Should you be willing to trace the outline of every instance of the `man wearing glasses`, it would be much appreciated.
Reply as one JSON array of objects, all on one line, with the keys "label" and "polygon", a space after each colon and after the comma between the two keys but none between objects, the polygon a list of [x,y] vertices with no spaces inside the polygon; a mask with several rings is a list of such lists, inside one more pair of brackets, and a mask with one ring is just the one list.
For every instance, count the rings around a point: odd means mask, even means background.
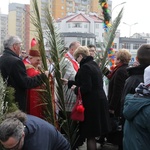
[{"label": "man wearing glasses", "polygon": [[24,113],[20,111],[15,111],[15,112],[8,114],[6,118],[0,125],[0,141],[4,149],[9,150],[70,150],[70,145],[63,135],[53,126],[47,122],[37,117],[31,115],[27,115]]},{"label": "man wearing glasses", "polygon": [[42,84],[46,74],[47,76],[48,72],[49,71],[45,71],[45,75],[41,73],[42,74],[32,77],[28,77],[26,73],[26,69],[24,64],[20,57],[19,56],[21,49],[21,44],[22,42],[20,38],[16,36],[10,36],[9,38],[4,41],[4,50],[2,55],[0,58],[0,71],[4,80],[6,80],[8,85],[9,86],[13,87],[15,90],[15,100],[18,104],[20,109],[25,112],[26,112],[26,103],[27,89],[36,87]]}]

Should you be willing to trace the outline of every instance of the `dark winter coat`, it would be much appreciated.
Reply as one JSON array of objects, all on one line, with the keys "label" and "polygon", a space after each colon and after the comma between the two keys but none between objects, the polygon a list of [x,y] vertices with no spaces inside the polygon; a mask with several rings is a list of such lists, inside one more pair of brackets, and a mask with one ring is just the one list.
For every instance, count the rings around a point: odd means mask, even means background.
[{"label": "dark winter coat", "polygon": [[27,115],[27,120],[25,124],[25,137],[23,150],[70,150],[70,145],[63,135],[53,126],[47,122],[37,117],[29,115]]},{"label": "dark winter coat", "polygon": [[132,67],[127,68],[127,71],[129,76],[126,81],[124,87],[122,96],[121,101],[123,107],[125,96],[128,94],[133,94],[135,93],[135,89],[139,84],[139,83],[143,82],[144,69],[149,65],[138,65],[140,66]]},{"label": "dark winter coat", "polygon": [[121,65],[123,66],[118,67],[118,68],[114,73],[112,77],[110,78],[109,82],[108,95],[109,105],[109,109],[114,110],[116,118],[117,117],[121,116],[120,115],[121,105],[121,98],[125,82],[126,78],[127,80],[128,75],[126,69],[128,65],[126,64]]},{"label": "dark winter coat", "polygon": [[34,77],[28,77],[26,73],[26,69],[23,62],[22,61],[13,51],[7,48],[7,49],[4,50],[3,54],[0,58],[0,71],[2,75],[3,79],[7,81],[8,85],[9,86],[13,87],[15,90],[15,101],[18,102],[19,108],[20,109],[23,111],[26,111],[26,103],[27,89],[36,87],[42,84],[44,82],[42,82],[45,75],[44,74],[38,75]]},{"label": "dark winter coat", "polygon": [[126,97],[124,106],[124,110],[123,113],[126,120],[124,126],[124,131],[123,148],[125,150],[150,150],[150,96],[143,96],[145,97],[140,96],[136,96],[132,94],[128,94]]},{"label": "dark winter coat", "polygon": [[109,129],[108,116],[108,106],[106,96],[103,89],[103,85],[102,74],[99,67],[96,62],[94,62],[92,57],[90,56],[87,57],[82,59],[80,63],[80,68],[77,73],[75,78],[75,82],[70,81],[68,84],[70,88],[73,84],[77,85],[77,87],[75,89],[75,94],[79,93],[78,92],[78,88],[80,87],[81,94],[82,96],[83,104],[85,108],[85,120],[82,122],[80,122],[80,127],[79,125],[80,133],[81,135],[85,137],[93,137],[100,136],[100,135],[108,133]]}]

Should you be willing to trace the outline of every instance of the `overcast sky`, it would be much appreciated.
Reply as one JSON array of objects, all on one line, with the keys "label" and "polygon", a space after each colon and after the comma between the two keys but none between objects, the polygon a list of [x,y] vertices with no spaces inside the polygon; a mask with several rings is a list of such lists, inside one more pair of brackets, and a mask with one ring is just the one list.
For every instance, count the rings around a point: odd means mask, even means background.
[{"label": "overcast sky", "polygon": [[[135,33],[140,33],[144,32],[146,33],[150,33],[150,0],[141,0],[143,1],[137,0],[112,0],[112,8],[113,10],[112,15],[113,19],[115,18],[123,6],[124,8],[124,12],[122,20],[120,25],[118,29],[120,29],[121,33],[121,36],[129,36],[130,28],[131,26],[131,35]],[[0,3],[1,13],[3,13],[7,14],[8,12],[8,3],[10,2],[24,3],[29,4],[30,0],[0,0]],[[123,2],[127,2],[126,3],[122,5],[117,5],[120,4]],[[126,25],[122,23],[124,22],[130,25]],[[137,23],[139,23],[135,25],[131,25],[134,24]]]},{"label": "overcast sky", "polygon": [[[122,20],[119,28],[121,31],[121,36],[129,36],[129,29],[130,27],[127,25],[123,24],[124,21],[126,23],[133,26],[131,26],[131,35],[135,33],[150,33],[150,18],[149,20],[150,12],[150,0],[141,0],[143,1],[137,0],[113,0],[112,3],[113,4],[112,8],[113,8],[117,5],[123,2],[125,2],[127,3],[116,7],[113,11],[113,16],[114,18],[123,6],[124,6],[124,12]],[[139,24],[133,25],[131,24],[137,23]]]}]

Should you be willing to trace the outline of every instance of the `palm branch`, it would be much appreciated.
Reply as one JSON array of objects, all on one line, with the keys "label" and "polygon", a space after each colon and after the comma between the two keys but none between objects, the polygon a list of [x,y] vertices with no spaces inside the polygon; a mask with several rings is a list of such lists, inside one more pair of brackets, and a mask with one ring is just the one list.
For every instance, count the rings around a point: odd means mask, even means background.
[{"label": "palm branch", "polygon": [[[59,116],[61,115],[58,116],[60,125],[62,129],[65,133],[65,135],[70,142],[72,148],[73,148],[77,139],[76,135],[78,128],[78,126],[73,126],[74,123],[73,122],[69,117],[66,112],[65,100],[66,101],[68,102],[71,101],[71,93],[67,100],[64,99],[64,94],[68,93],[66,92],[68,91],[64,91],[64,89],[62,85],[61,77],[62,75],[64,70],[65,64],[63,60],[64,59],[63,55],[64,53],[63,48],[64,50],[64,45],[62,45],[62,40],[60,37],[59,31],[58,30],[56,26],[56,23],[53,18],[48,8],[47,8],[45,12],[46,20],[46,24],[48,29],[46,32],[47,41],[51,48],[50,55],[54,63],[54,72],[56,81],[55,88],[55,92],[57,100],[57,106],[62,114],[63,117]],[[62,63],[60,66],[60,62]]]},{"label": "palm branch", "polygon": [[[54,64],[54,68],[55,88],[55,93],[56,101],[57,99],[56,105],[58,109],[62,114],[63,117],[59,116],[59,115],[58,111],[54,110],[52,99],[52,94],[50,91],[50,86],[48,81],[45,86],[45,90],[47,95],[44,94],[44,101],[46,104],[46,118],[48,121],[51,120],[50,122],[55,126],[57,126],[56,122],[57,122],[60,128],[63,130],[66,137],[69,141],[71,145],[72,149],[77,139],[76,134],[78,130],[78,126],[74,127],[73,126],[73,121],[70,120],[67,115],[65,106],[64,93],[63,87],[61,79],[61,73],[63,73],[63,67],[60,67],[60,62],[63,58],[63,53],[64,45],[62,45],[62,41],[59,34],[58,30],[55,24],[55,22],[49,10],[48,6],[45,6],[44,11],[45,9],[45,18],[46,30],[43,31],[41,24],[38,6],[36,0],[33,0],[34,15],[31,15],[31,18],[32,22],[36,29],[36,36],[39,42],[40,46],[40,50],[42,58],[42,62],[45,70],[47,67],[45,63],[46,61],[44,43],[44,39],[46,40],[48,45],[49,45],[50,49],[49,53],[52,60]],[[56,120],[56,118],[58,118],[58,123]]]},{"label": "palm branch", "polygon": [[121,20],[123,13],[123,8],[122,8],[118,15],[113,22],[111,27],[109,27],[107,32],[105,32],[105,37],[104,35],[103,43],[99,44],[101,45],[102,54],[101,58],[102,56],[101,63],[101,70],[103,70],[108,63],[109,62],[108,57],[108,52],[111,47],[112,47],[112,44],[116,35],[116,31],[121,21]]},{"label": "palm branch", "polygon": [[[31,21],[35,28],[35,33],[36,39],[37,39],[39,44],[41,57],[43,66],[43,70],[48,70],[47,65],[45,49],[44,42],[44,38],[40,15],[38,5],[36,0],[31,1],[33,2],[33,14],[30,14]],[[45,88],[44,86],[45,91],[42,92],[41,96],[43,103],[45,109],[44,110],[45,119],[55,126],[56,126],[56,120],[54,112],[54,104],[52,100],[52,96],[50,84],[49,80],[46,76],[44,80],[45,86],[44,84]]]}]

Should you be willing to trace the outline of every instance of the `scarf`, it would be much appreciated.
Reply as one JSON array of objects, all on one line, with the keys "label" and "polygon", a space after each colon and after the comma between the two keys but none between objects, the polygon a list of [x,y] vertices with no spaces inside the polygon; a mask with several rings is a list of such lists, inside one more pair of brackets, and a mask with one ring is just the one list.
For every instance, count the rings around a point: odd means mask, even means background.
[{"label": "scarf", "polygon": [[108,79],[111,79],[114,74],[123,64],[124,63],[119,63],[118,65],[114,67],[114,68],[107,76]]},{"label": "scarf", "polygon": [[146,96],[150,95],[150,85],[145,86],[144,83],[140,83],[136,89],[135,90],[136,94],[140,95],[141,96]]},{"label": "scarf", "polygon": [[79,68],[79,66],[77,62],[75,60],[71,59],[71,58],[66,52],[65,57],[69,60],[70,60],[73,66],[75,71],[77,72]]}]

